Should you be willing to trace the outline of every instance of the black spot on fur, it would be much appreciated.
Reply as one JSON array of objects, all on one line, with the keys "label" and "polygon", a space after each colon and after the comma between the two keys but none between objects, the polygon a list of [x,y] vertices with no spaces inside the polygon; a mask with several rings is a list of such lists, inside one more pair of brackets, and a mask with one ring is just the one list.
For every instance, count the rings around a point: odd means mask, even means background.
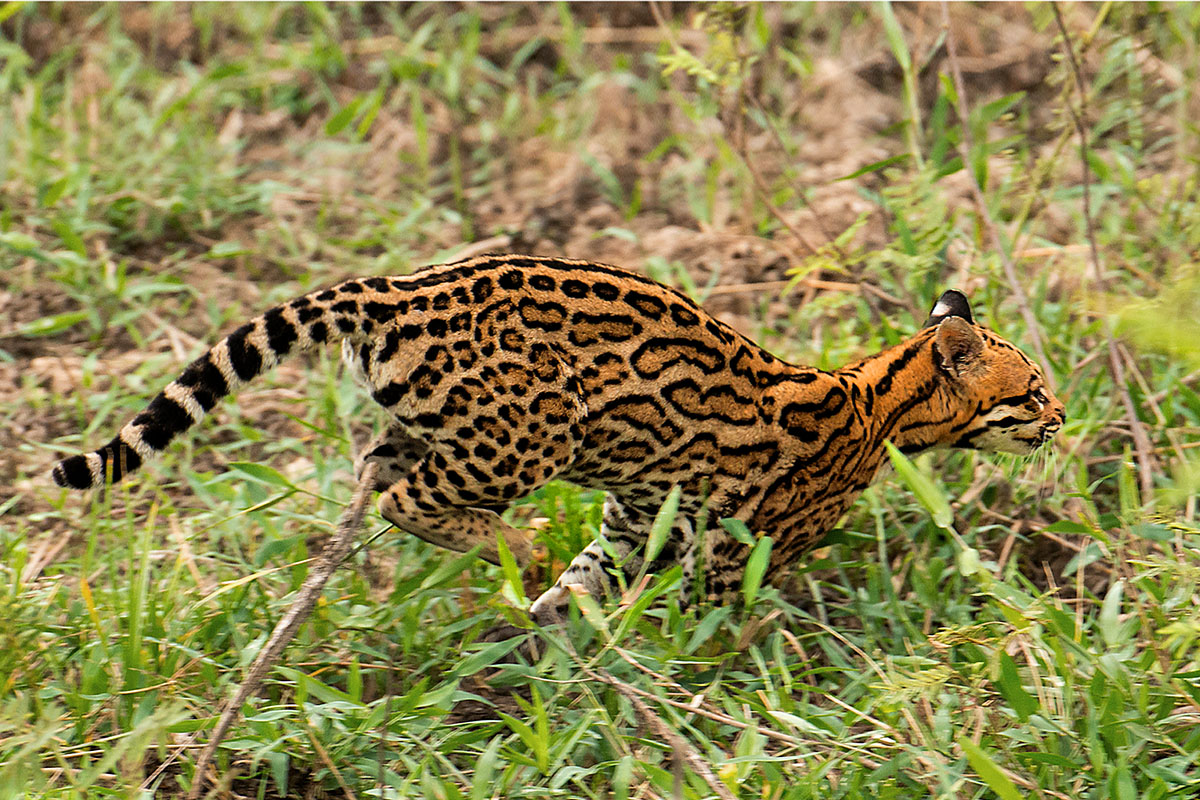
[{"label": "black spot on fur", "polygon": [[254,329],[253,324],[245,324],[228,337],[227,344],[230,360],[236,374],[241,381],[247,381],[258,375],[262,367],[262,355],[253,344],[247,341],[247,337]]},{"label": "black spot on fur", "polygon": [[578,299],[586,297],[590,290],[587,284],[579,280],[573,279],[568,279],[563,281],[561,288],[564,294],[569,297]]},{"label": "black spot on fur", "polygon": [[370,457],[389,458],[393,458],[399,454],[397,449],[391,444],[385,443],[375,448],[369,455]]},{"label": "black spot on fur", "polygon": [[706,330],[715,338],[726,344],[730,344],[734,341],[734,337],[727,330],[722,327],[714,320],[709,320],[705,325]]},{"label": "black spot on fur", "polygon": [[515,270],[509,270],[502,274],[498,280],[500,286],[505,289],[512,290],[520,289],[524,284],[524,276],[519,272]]},{"label": "black spot on fur", "polygon": [[377,362],[385,362],[392,358],[398,351],[400,344],[400,333],[393,329],[386,334],[384,345],[377,357]]},{"label": "black spot on fur", "polygon": [[313,306],[302,309],[297,312],[297,317],[300,323],[306,324],[323,316],[325,312],[323,308]]},{"label": "black spot on fur", "polygon": [[364,304],[363,309],[370,318],[381,323],[385,322],[393,318],[395,314],[395,308],[390,304],[371,301]]},{"label": "black spot on fur", "polygon": [[614,301],[620,297],[620,291],[615,285],[604,282],[600,282],[593,285],[592,290],[601,300],[610,301]]},{"label": "black spot on fur", "polygon": [[73,456],[61,461],[53,470],[53,479],[57,485],[77,489],[86,489],[92,487],[92,475],[84,456]]},{"label": "black spot on fur", "polygon": [[500,334],[498,338],[500,349],[509,352],[521,352],[525,341],[524,335],[519,331],[511,329],[505,329]]},{"label": "black spot on fur", "polygon": [[295,328],[289,321],[285,319],[282,310],[277,307],[267,312],[265,316],[265,326],[269,345],[276,354],[282,357],[288,353],[292,345],[298,338]]},{"label": "black spot on fur", "polygon": [[210,355],[206,353],[187,367],[176,382],[190,389],[194,397],[203,410],[207,412],[213,408],[218,400],[228,394],[228,387],[224,376],[211,360]]},{"label": "black spot on fur", "polygon": [[389,407],[395,405],[407,392],[408,386],[402,383],[392,382],[372,393],[372,397],[376,402],[385,407]]},{"label": "black spot on fur", "polygon": [[154,450],[163,450],[174,436],[186,429],[193,423],[185,408],[176,401],[160,393],[145,410],[134,418],[133,423],[142,426],[140,433],[142,440]]},{"label": "black spot on fur", "polygon": [[670,306],[670,313],[673,321],[680,326],[689,327],[699,324],[699,317],[691,310],[681,304],[675,303]]},{"label": "black spot on fur", "polygon": [[629,304],[642,313],[656,319],[660,318],[667,310],[666,304],[658,298],[642,292],[631,291],[626,294],[624,300]]},{"label": "black spot on fur", "polygon": [[472,286],[471,293],[474,302],[481,303],[488,299],[494,291],[492,281],[486,277],[481,277],[476,280]]}]

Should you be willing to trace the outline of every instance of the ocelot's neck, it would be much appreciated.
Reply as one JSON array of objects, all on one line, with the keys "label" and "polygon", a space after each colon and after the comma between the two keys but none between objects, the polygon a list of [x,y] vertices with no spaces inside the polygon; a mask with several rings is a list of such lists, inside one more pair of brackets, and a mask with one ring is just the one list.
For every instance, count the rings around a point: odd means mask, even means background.
[{"label": "ocelot's neck", "polygon": [[936,330],[928,329],[893,347],[835,372],[846,379],[857,389],[858,404],[866,425],[864,445],[882,459],[884,441],[889,440],[904,452],[915,453],[930,448],[949,445],[957,439],[955,429],[967,412],[955,396],[946,374],[935,362],[934,341]]}]

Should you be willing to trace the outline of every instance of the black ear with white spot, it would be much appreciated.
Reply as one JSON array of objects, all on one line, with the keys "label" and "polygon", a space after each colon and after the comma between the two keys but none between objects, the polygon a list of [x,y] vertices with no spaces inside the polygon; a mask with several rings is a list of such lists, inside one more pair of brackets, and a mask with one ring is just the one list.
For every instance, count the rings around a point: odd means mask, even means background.
[{"label": "black ear with white spot", "polygon": [[944,292],[932,308],[929,316],[922,328],[934,327],[948,317],[960,317],[969,323],[973,323],[973,318],[969,303],[965,295],[957,290],[949,290]]}]

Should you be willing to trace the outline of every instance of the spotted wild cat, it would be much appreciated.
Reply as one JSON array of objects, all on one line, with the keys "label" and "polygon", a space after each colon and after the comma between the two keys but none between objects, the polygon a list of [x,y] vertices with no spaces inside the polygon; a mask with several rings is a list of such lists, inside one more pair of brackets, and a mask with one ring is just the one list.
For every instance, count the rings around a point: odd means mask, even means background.
[{"label": "spotted wild cat", "polygon": [[[532,534],[505,524],[496,512],[554,478],[609,491],[602,523],[610,548],[593,541],[534,604],[534,613],[547,620],[563,609],[571,586],[598,594],[612,589],[617,564],[630,576],[641,571],[640,549],[661,504],[674,485],[683,489],[679,515],[652,569],[681,562],[689,585],[700,562],[710,595],[721,598],[738,589],[748,548],[713,522],[730,516],[774,540],[767,578],[783,578],[801,553],[831,528],[876,474],[885,457],[885,439],[910,454],[940,445],[1027,454],[1048,440],[1064,423],[1063,405],[1049,392],[1040,369],[1011,344],[974,322],[965,296],[950,290],[937,301],[925,326],[901,344],[836,371],[784,363],[707,314],[683,293],[610,266],[553,258],[497,255],[436,267],[412,275],[353,279],[273,308],[228,335],[190,365],[104,448],[57,463],[52,477],[60,485],[82,490],[129,474],[214,407],[215,403],[287,356],[320,344],[341,340],[347,361],[364,376],[374,398],[390,415],[388,429],[367,446],[358,463],[378,462],[379,509],[387,521],[429,542],[461,552],[480,544],[483,558],[496,562],[498,532],[521,563],[530,559]],[[692,526],[705,513],[703,538]]]}]

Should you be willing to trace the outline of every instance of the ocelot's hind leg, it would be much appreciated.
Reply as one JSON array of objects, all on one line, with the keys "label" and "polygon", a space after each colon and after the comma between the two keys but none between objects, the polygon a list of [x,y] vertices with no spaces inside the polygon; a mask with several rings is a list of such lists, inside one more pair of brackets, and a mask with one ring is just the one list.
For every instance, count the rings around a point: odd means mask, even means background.
[{"label": "ocelot's hind leg", "polygon": [[507,525],[495,511],[472,506],[461,494],[463,490],[475,493],[465,485],[458,485],[461,474],[449,468],[444,457],[434,451],[417,462],[408,474],[384,489],[379,501],[379,509],[384,518],[399,528],[432,544],[458,552],[465,552],[481,544],[480,557],[493,564],[500,564],[496,537],[501,534],[518,565],[524,565],[532,559],[532,532]]},{"label": "ocelot's hind leg", "polygon": [[429,446],[414,438],[394,422],[385,431],[378,435],[365,446],[356,458],[354,472],[356,480],[360,478],[367,463],[373,462],[379,464],[373,489],[377,492],[382,492],[409,473],[415,464],[429,452]]},{"label": "ocelot's hind leg", "polygon": [[[439,546],[462,552],[481,545],[480,556],[491,563],[500,563],[495,534],[502,534],[517,563],[523,565],[532,560],[532,533],[504,523],[495,512],[540,487],[570,466],[576,455],[586,411],[575,381],[553,355],[543,347],[528,365],[512,366],[485,386],[457,387],[447,392],[448,399],[427,429],[419,413],[410,424],[413,436],[429,440],[429,451],[383,491],[379,507],[383,516],[399,528]],[[457,418],[465,422],[448,431],[440,421]]]}]

